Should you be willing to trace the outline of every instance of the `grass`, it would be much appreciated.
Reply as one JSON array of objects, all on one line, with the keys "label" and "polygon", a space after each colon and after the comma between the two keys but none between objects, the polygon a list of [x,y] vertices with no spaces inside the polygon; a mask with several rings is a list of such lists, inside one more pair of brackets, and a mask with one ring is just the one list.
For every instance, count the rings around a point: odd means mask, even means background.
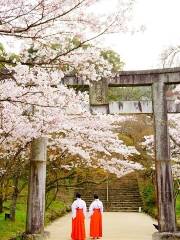
[{"label": "grass", "polygon": [[[25,231],[26,219],[26,200],[20,199],[22,200],[18,202],[17,206],[16,217],[16,221],[14,222],[9,221],[11,220],[6,220],[6,222],[4,218],[4,214],[5,212],[9,213],[9,210],[5,211],[4,213],[0,214],[0,240],[6,240],[17,237],[18,236]],[[68,209],[65,204],[59,200],[55,200],[57,201],[54,201],[46,212],[45,219],[45,223],[46,225],[59,217],[65,214],[68,210]],[[9,207],[10,202],[6,202],[4,205],[4,207],[8,209]]]},{"label": "grass", "polygon": [[[15,223],[10,221],[11,220],[4,220],[4,213],[0,214],[0,239],[2,240],[6,240],[12,237],[16,237],[17,236],[24,231],[25,227],[26,215],[26,205],[22,203],[18,203],[17,206],[16,218],[16,222]],[[6,203],[6,206],[10,205],[8,204],[10,203]]]},{"label": "grass", "polygon": [[178,195],[176,202],[176,214],[178,226],[180,227],[180,195]]}]

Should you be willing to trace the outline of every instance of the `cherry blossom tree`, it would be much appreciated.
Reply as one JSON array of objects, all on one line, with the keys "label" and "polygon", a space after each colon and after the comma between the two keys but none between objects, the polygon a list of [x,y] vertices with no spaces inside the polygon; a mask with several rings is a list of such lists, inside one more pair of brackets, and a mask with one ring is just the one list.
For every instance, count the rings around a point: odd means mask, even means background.
[{"label": "cherry blossom tree", "polygon": [[[79,53],[75,51],[83,47],[104,34],[120,31],[126,31],[130,20],[134,1],[130,0],[127,1],[123,0],[116,2],[116,6],[113,11],[101,11],[101,13],[95,10],[98,8],[102,9],[104,1],[100,0],[62,0],[58,1],[54,0],[45,0],[25,1],[26,0],[15,1],[9,0],[5,2],[3,1],[0,2],[1,6],[0,33],[1,38],[7,40],[18,43],[18,39],[21,39],[20,42],[26,49],[30,46],[33,46],[33,53],[35,55],[31,60],[26,58],[21,60],[24,63],[32,65],[33,64],[47,65],[55,63],[59,65],[79,57]],[[96,55],[96,49],[92,52]],[[36,52],[38,48],[38,54],[38,58]],[[4,60],[4,62],[9,62],[9,60]],[[49,47],[53,45],[53,49]],[[55,49],[59,51],[54,51]]]},{"label": "cherry blossom tree", "polygon": [[[69,1],[61,0],[60,1],[54,0],[46,0],[24,1],[25,0],[15,1],[9,0],[5,2],[1,0],[1,26],[0,31],[1,35],[15,36],[21,38],[46,39],[50,37],[56,37],[59,35],[75,35],[81,33],[87,34],[87,30],[89,30],[100,34],[104,31],[111,31],[118,25],[118,30],[123,30],[127,28],[127,26],[124,21],[129,20],[130,14],[129,10],[131,9],[134,1],[126,1],[122,0],[117,2],[115,10],[106,12],[103,12],[101,8],[101,14],[95,9],[102,7],[104,2],[99,0],[67,0]],[[100,20],[99,16],[103,17]]]},{"label": "cherry blossom tree", "polygon": [[73,89],[69,89],[65,86],[58,83],[63,75],[61,71],[48,72],[41,68],[35,67],[31,69],[27,66],[19,64],[11,69],[15,72],[12,79],[4,79],[1,83],[1,138],[0,140],[4,150],[0,152],[3,159],[17,153],[19,146],[23,146],[30,142],[33,138],[37,138],[41,136],[48,136],[50,140],[50,145],[56,145],[66,149],[74,155],[78,154],[84,159],[86,159],[86,163],[96,157],[96,152],[101,152],[108,156],[114,153],[120,154],[123,156],[127,156],[133,153],[137,153],[135,149],[126,146],[118,138],[117,134],[112,131],[116,126],[118,121],[124,121],[126,117],[98,115],[90,115],[88,97],[86,93],[76,93]]},{"label": "cherry blossom tree", "polygon": [[[1,2],[1,17],[0,34],[2,38],[9,39],[9,36],[16,44],[19,38],[24,47],[17,57],[13,57],[4,53],[1,62],[3,68],[2,72],[3,76],[1,92],[1,134],[2,138],[1,141],[4,145],[3,158],[8,149],[6,141],[13,143],[20,141],[20,145],[29,142],[34,138],[60,132],[65,134],[65,138],[57,138],[56,140],[61,147],[66,146],[70,152],[79,154],[87,160],[90,156],[95,147],[100,152],[104,152],[108,154],[113,151],[121,153],[119,146],[122,146],[122,155],[131,152],[127,147],[126,151],[123,144],[110,129],[117,118],[110,119],[102,116],[91,116],[89,112],[87,97],[85,94],[79,93],[62,85],[61,80],[64,76],[69,74],[80,77],[85,81],[97,81],[103,78],[109,77],[112,73],[113,66],[108,60],[107,56],[103,58],[102,50],[98,47],[93,46],[90,42],[102,35],[110,32],[127,30],[127,28],[133,4],[133,1],[120,1],[114,13],[109,13],[97,14],[94,10],[97,4],[101,4],[101,1],[83,0],[58,1],[52,0],[20,1]],[[104,121],[104,129],[98,125],[100,121]],[[77,141],[76,138],[81,135],[84,136]],[[87,146],[82,147],[85,139]],[[16,144],[14,144],[14,151],[17,151]],[[72,142],[68,146],[67,142]],[[83,122],[83,128],[80,127]]]},{"label": "cherry blossom tree", "polygon": [[[172,170],[174,179],[178,181],[180,180],[180,156],[179,158],[180,151],[179,132],[179,121],[180,116],[179,114],[175,115],[173,114],[169,116],[169,126],[170,144],[170,150],[172,162]],[[146,149],[148,154],[154,157],[154,135],[144,136],[144,141],[142,144]],[[152,168],[155,168],[154,164],[153,166],[152,164]]]}]

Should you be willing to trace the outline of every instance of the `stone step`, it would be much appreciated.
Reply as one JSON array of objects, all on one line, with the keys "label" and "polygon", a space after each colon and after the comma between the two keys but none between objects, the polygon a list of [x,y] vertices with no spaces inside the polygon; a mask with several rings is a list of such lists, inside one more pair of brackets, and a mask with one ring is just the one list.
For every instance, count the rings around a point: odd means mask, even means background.
[{"label": "stone step", "polygon": [[[123,193],[121,192],[116,192],[116,194],[114,193],[109,192],[108,195],[110,196],[116,197],[117,196],[139,196],[139,193],[137,192],[132,193],[130,192]],[[93,198],[93,194],[81,194],[83,198],[84,197],[89,197]],[[102,197],[106,197],[107,195],[108,194],[105,194],[97,193],[99,197],[101,196]]]},{"label": "stone step", "polygon": [[[130,183],[131,182],[116,183],[115,182],[111,184],[109,182],[108,186],[112,188],[112,189],[116,189],[121,187],[124,188],[122,187],[127,187],[127,186],[131,188],[132,187],[137,187],[138,185],[137,181],[133,182],[132,182]],[[108,188],[107,187],[107,184],[105,182],[104,184],[98,185],[97,184],[91,185],[86,185],[76,188],[76,189],[80,190],[81,188],[81,190],[89,188],[104,189]]]},{"label": "stone step", "polygon": [[[102,201],[104,205],[111,204],[117,205],[120,204],[132,204],[136,205],[141,204],[142,206],[142,201],[140,200],[138,201],[122,201],[116,202],[110,201],[106,202],[108,201]],[[87,205],[90,205],[92,202],[93,201],[85,201]]]},{"label": "stone step", "polygon": [[[144,205],[140,202],[138,203],[120,203],[116,204],[112,203],[108,204],[110,203],[106,204],[106,203],[103,204],[105,208],[108,207],[113,208],[113,207],[117,208],[122,207],[134,207],[132,208],[137,207],[138,208],[143,206]],[[90,205],[90,203],[87,203],[88,208]]]},{"label": "stone step", "polygon": [[143,202],[141,201],[127,201],[125,202],[121,201],[117,202],[116,200],[116,202],[112,201],[113,202],[106,202],[104,203],[109,204],[107,203],[116,205],[121,204],[140,204]]},{"label": "stone step", "polygon": [[[138,191],[132,192],[125,191],[127,192],[116,191],[116,193],[113,193],[109,191],[108,194],[110,196],[116,197],[117,196],[125,196],[123,195],[132,196],[138,196],[140,195]],[[93,198],[93,195],[95,194],[91,193],[87,193],[85,194],[81,194],[83,198],[84,197],[89,197]],[[102,194],[103,193],[97,192],[96,192],[100,198],[101,195],[101,197],[105,197],[107,196],[107,192]]]},{"label": "stone step", "polygon": [[[108,206],[104,205],[104,209],[115,209],[128,208],[139,209],[140,206],[142,209],[142,204],[137,204],[139,205],[115,205],[117,206],[113,205],[106,205]],[[89,205],[86,206],[89,207]]]},{"label": "stone step", "polygon": [[[135,197],[131,196],[133,197],[129,196],[122,196],[124,197],[114,198],[108,198],[109,201],[121,201],[122,202],[127,200],[132,201],[138,201],[142,199],[139,197]],[[107,200],[105,199],[104,199],[105,201]]]},{"label": "stone step", "polygon": [[[108,202],[141,202],[142,201],[140,197],[134,198],[128,197],[130,198],[116,198],[118,199],[112,198],[113,199],[109,198],[108,197]],[[95,199],[90,198],[92,199],[83,198],[84,201],[87,202],[91,202]],[[103,202],[107,202],[107,199],[105,198],[101,198],[99,199]]]},{"label": "stone step", "polygon": [[[114,192],[113,193],[110,189],[108,192],[109,197],[110,196],[127,195],[139,195],[139,189],[131,191],[131,189],[129,192],[128,188],[126,191],[117,190]],[[93,197],[94,193],[98,194],[98,196],[105,197],[107,196],[107,191],[101,192],[94,190],[96,191],[90,192],[85,192],[87,193],[80,192],[82,197],[86,197],[85,196],[89,197]]]},{"label": "stone step", "polygon": [[[117,197],[112,197],[114,196],[110,197],[109,195],[108,201],[111,202],[129,202],[127,201],[133,202],[137,202],[141,201],[141,200],[140,196],[131,196],[125,195],[127,196]],[[87,202],[90,202],[94,200],[93,198],[89,198],[83,197],[85,198],[81,198]],[[103,198],[102,197],[98,198],[103,202],[106,202],[107,200],[107,198]]]},{"label": "stone step", "polygon": [[[135,199],[131,199],[127,198],[129,199],[122,199],[124,200],[120,199],[114,199],[110,200],[110,198],[107,202],[107,199],[100,199],[101,201],[105,203],[108,202],[118,203],[121,202],[132,202],[130,203],[134,202],[134,203],[138,202],[142,202],[143,201],[139,198]],[[91,202],[94,200],[92,199],[82,199],[85,200],[87,202]]]},{"label": "stone step", "polygon": [[[139,207],[130,207],[130,206],[127,206],[127,207],[115,207],[114,205],[113,207],[105,208],[110,210],[122,210],[122,209],[127,209],[127,210],[130,210],[130,209],[137,210],[138,211],[139,210]],[[140,206],[141,207],[141,206]]]},{"label": "stone step", "polygon": [[[120,193],[117,192],[116,194],[112,194],[110,191],[108,195],[110,197],[116,197],[116,195],[119,199],[120,196],[135,196],[133,197],[138,196],[139,196],[139,193],[138,192],[134,193],[130,193],[128,192],[124,193],[118,192]],[[82,197],[85,198],[93,198],[93,194],[85,195],[86,194],[83,195],[82,193]],[[107,197],[107,194],[101,195],[103,194],[98,194],[99,197],[103,198]]]},{"label": "stone step", "polygon": [[[142,206],[141,202],[140,204],[119,204],[113,205],[115,204],[107,205],[108,206],[112,208],[114,207],[115,208],[128,207],[130,207],[135,208],[133,207],[137,208],[142,207]],[[105,204],[105,206],[106,206],[106,205]]]},{"label": "stone step", "polygon": [[137,212],[140,210],[134,209],[111,209],[109,210],[105,211],[107,212]]},{"label": "stone step", "polygon": [[[123,196],[125,195],[130,196],[128,195],[133,196],[139,196],[139,194],[138,190],[136,191],[120,191],[116,190],[118,191],[114,192],[109,191],[108,194],[110,196],[114,196],[112,197],[117,196]],[[81,196],[84,197],[89,197],[93,198],[94,194],[94,193],[87,193],[85,194],[81,193]],[[98,192],[96,191],[95,193],[98,194],[99,198],[101,195],[101,197],[105,197],[107,196],[107,192],[101,193],[102,192]]]},{"label": "stone step", "polygon": [[[134,199],[136,200],[132,199],[130,199],[120,200],[122,199],[118,200],[111,200],[113,201],[107,200],[109,201],[106,200],[102,201],[102,199],[100,200],[104,203],[112,203],[116,204],[117,203],[138,203],[143,201],[140,199]],[[86,203],[90,203],[94,200],[88,200],[84,199]]]},{"label": "stone step", "polygon": [[[123,185],[125,186],[121,186],[115,187],[117,188],[111,187],[109,185],[109,189],[110,191],[125,190],[137,190],[138,188],[138,184],[137,186],[133,185],[134,186],[130,186],[126,185],[128,186]],[[82,189],[79,189],[80,192],[94,191],[94,189],[98,190],[99,191],[106,191],[107,187],[106,189],[106,185],[104,188],[97,188],[95,185],[94,187],[90,187]]]}]

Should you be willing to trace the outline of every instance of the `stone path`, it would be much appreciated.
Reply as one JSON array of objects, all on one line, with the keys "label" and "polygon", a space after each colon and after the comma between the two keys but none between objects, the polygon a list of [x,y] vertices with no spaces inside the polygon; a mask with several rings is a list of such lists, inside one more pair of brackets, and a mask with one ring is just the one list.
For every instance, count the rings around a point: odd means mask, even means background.
[{"label": "stone path", "polygon": [[[134,213],[114,212],[105,212],[103,215],[103,236],[102,240],[152,240],[152,234],[155,230],[152,224],[156,222],[153,219],[145,214],[141,213]],[[71,240],[70,236],[71,228],[71,215],[69,214],[65,216],[54,222],[45,229],[50,232],[51,236],[50,240]],[[86,222],[86,228],[87,234],[89,231],[89,218]],[[89,237],[86,239],[90,239]]]}]

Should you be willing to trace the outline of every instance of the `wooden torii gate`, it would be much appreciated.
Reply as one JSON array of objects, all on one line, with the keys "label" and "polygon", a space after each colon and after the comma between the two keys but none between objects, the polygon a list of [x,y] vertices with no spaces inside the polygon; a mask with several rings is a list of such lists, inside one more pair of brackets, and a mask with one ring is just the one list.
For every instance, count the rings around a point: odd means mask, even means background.
[{"label": "wooden torii gate", "polygon": [[[119,113],[120,114],[127,113],[131,114],[142,113],[153,113],[154,119],[155,145],[156,184],[158,204],[158,218],[159,232],[154,234],[153,235],[153,240],[165,239],[172,240],[180,239],[180,233],[176,232],[176,222],[174,198],[173,187],[173,182],[171,166],[168,130],[167,117],[167,113],[180,113],[180,104],[176,104],[172,101],[166,101],[165,92],[167,84],[176,84],[180,83],[180,68],[171,68],[169,69],[162,69],[139,71],[124,71],[119,73],[110,79],[106,79],[96,82],[92,82],[89,86],[90,100],[91,110],[94,115],[98,112],[109,114]],[[41,138],[36,140],[32,144],[32,150],[31,165],[29,187],[27,224],[26,233],[39,233],[43,234],[44,228],[44,196],[45,192],[46,146],[45,140]],[[108,87],[122,87],[125,86],[152,86],[152,101],[144,101],[118,102],[108,103]],[[64,79],[64,83],[69,86],[88,86],[85,82],[80,79],[72,77],[68,77]]]}]

